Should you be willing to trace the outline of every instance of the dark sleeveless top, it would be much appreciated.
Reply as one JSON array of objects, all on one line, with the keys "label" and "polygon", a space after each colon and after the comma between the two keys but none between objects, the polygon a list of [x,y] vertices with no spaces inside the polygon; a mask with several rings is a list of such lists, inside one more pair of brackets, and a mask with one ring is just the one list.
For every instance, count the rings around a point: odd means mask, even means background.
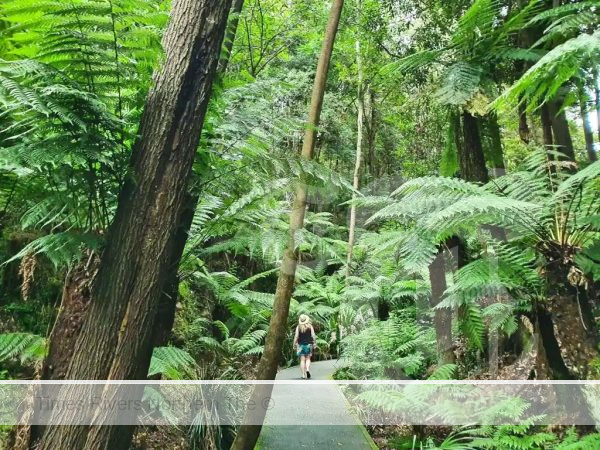
[{"label": "dark sleeveless top", "polygon": [[311,329],[309,326],[303,333],[300,329],[298,329],[299,335],[298,339],[298,343],[302,345],[308,344],[312,344],[313,342],[312,336]]}]

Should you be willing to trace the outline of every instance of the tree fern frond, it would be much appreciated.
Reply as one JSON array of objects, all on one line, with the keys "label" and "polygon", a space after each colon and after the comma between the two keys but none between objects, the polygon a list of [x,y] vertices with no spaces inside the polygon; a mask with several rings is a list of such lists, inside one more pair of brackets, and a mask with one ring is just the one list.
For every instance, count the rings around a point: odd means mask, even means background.
[{"label": "tree fern frond", "polygon": [[93,250],[97,249],[102,243],[101,238],[97,235],[89,233],[67,232],[60,232],[62,233],[49,234],[36,239],[28,244],[22,250],[3,263],[5,264],[24,257],[29,254],[41,254],[47,257],[56,268],[72,266],[82,255],[85,248]]},{"label": "tree fern frond", "polygon": [[26,333],[6,333],[0,335],[0,362],[6,361],[12,359],[19,359],[22,364],[30,362],[39,362],[45,357],[47,350],[47,342],[45,338],[37,335]]},{"label": "tree fern frond", "polygon": [[183,350],[175,347],[155,347],[153,352],[148,373],[148,376],[161,375],[166,379],[174,380],[193,379],[197,378],[197,372],[198,368],[197,364],[190,354]]}]

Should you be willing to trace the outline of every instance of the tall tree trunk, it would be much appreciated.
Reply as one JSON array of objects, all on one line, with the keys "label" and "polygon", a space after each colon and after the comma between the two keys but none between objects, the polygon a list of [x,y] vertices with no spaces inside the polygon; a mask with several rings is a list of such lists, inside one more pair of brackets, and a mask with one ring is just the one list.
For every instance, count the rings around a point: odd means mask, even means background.
[{"label": "tall tree trunk", "polygon": [[171,256],[168,266],[168,273],[166,282],[158,305],[155,324],[152,345],[154,347],[163,346],[167,344],[170,338],[175,318],[178,297],[180,277],[179,276],[179,266],[185,247],[193,220],[197,203],[199,198],[197,194],[193,193],[188,193],[185,198],[184,205],[179,221],[179,225],[173,237]]},{"label": "tall tree trunk", "polygon": [[[357,80],[358,84],[357,115],[357,137],[356,146],[355,165],[353,177],[353,187],[354,191],[352,195],[353,202],[350,208],[350,215],[347,260],[346,277],[350,276],[354,242],[355,240],[356,214],[356,206],[354,202],[356,199],[356,192],[359,188],[361,159],[362,157],[363,131],[364,97],[363,74],[361,49],[360,40],[358,38],[356,42]],[[361,0],[357,0],[357,4],[360,17]]]},{"label": "tall tree trunk", "polygon": [[[92,302],[73,351],[73,358],[66,373],[66,379],[142,379],[146,377],[152,350],[152,337],[158,305],[169,274],[174,239],[184,206],[187,185],[210,95],[231,1],[203,0],[176,0],[173,6],[170,23],[164,35],[165,61],[148,96],[140,126],[140,138],[136,143],[131,156],[130,174],[120,195],[115,220],[110,229],[108,242],[101,259],[98,274],[92,290]],[[133,430],[132,426],[48,426],[41,439],[39,449],[74,448],[87,450],[128,448]]]},{"label": "tall tree trunk", "polygon": [[239,17],[243,8],[244,0],[233,0],[233,3],[230,14],[223,46],[223,50],[218,65],[218,72],[223,75],[226,73],[229,62],[231,58],[233,46],[237,32],[239,21]]},{"label": "tall tree trunk", "polygon": [[434,309],[441,302],[443,294],[447,287],[446,281],[445,260],[445,244],[440,246],[437,254],[434,260],[429,266],[429,273],[431,288],[431,296],[430,305],[434,312],[434,322],[436,337],[438,360],[438,365],[450,364],[455,362],[455,356],[453,351],[452,330],[452,310],[449,308],[444,308]]},{"label": "tall tree trunk", "polygon": [[479,128],[478,119],[469,112],[465,110],[463,113],[463,146],[459,148],[459,162],[461,178],[471,181],[485,183],[489,180],[483,150]]},{"label": "tall tree trunk", "polygon": [[[186,197],[185,204],[179,222],[179,226],[173,241],[173,251],[169,267],[170,272],[158,307],[156,331],[153,343],[153,347],[165,345],[169,339],[175,318],[179,284],[179,265],[187,241],[200,195],[196,192],[189,192]],[[243,8],[244,0],[234,0],[230,13],[222,50],[218,65],[218,73],[222,78],[225,74],[232,55],[232,50],[239,22],[239,17]]]},{"label": "tall tree trunk", "polygon": [[376,165],[377,161],[376,154],[376,139],[377,131],[375,110],[374,106],[375,98],[373,90],[368,86],[366,86],[366,90],[364,94],[364,123],[366,134],[366,141],[367,155],[365,164],[365,168],[372,179],[377,178],[378,174]]},{"label": "tall tree trunk", "polygon": [[505,165],[503,155],[501,132],[496,113],[490,113],[487,118],[488,124],[488,130],[490,135],[491,145],[488,157],[489,161],[493,168],[492,169],[494,177],[498,177],[504,175],[505,171]]},{"label": "tall tree trunk", "polygon": [[562,103],[556,100],[548,102],[549,113],[552,125],[553,137],[554,144],[557,148],[557,150],[563,153],[568,160],[575,162],[575,157],[573,144],[565,112],[562,107]]},{"label": "tall tree trunk", "polygon": [[518,127],[519,132],[519,136],[522,142],[529,144],[531,137],[531,131],[528,124],[527,118],[526,105],[521,102],[518,106],[519,128]]},{"label": "tall tree trunk", "polygon": [[594,162],[597,161],[597,156],[594,150],[594,135],[591,124],[588,105],[588,100],[586,92],[583,84],[578,84],[578,90],[579,102],[581,118],[583,123],[584,137],[585,139],[586,149],[590,162]]},{"label": "tall tree trunk", "polygon": [[595,101],[596,113],[597,125],[596,123],[597,129],[597,133],[598,143],[600,146],[600,78],[597,69],[594,73],[594,81]]},{"label": "tall tree trunk", "polygon": [[540,119],[542,128],[543,142],[544,146],[549,150],[552,149],[553,144],[552,125],[548,104],[543,104],[540,109]]},{"label": "tall tree trunk", "polygon": [[[257,380],[273,380],[276,374],[281,355],[281,350],[286,332],[290,301],[293,290],[298,257],[295,242],[295,235],[297,231],[303,228],[306,206],[307,188],[301,181],[297,187],[290,217],[290,224],[287,245],[283,256],[276,289],[273,310],[262,356],[258,366]],[[335,0],[331,7],[322,48],[317,67],[312,93],[309,116],[305,131],[301,157],[305,159],[312,159],[314,150],[317,130],[319,124],[331,56],[343,6],[345,0]],[[241,426],[232,447],[233,450],[252,450],[256,444],[262,425],[247,425]],[[255,385],[251,399],[256,405],[260,405],[262,400],[270,396],[272,389],[272,384]],[[254,420],[263,421],[266,411],[263,407],[249,413]]]}]

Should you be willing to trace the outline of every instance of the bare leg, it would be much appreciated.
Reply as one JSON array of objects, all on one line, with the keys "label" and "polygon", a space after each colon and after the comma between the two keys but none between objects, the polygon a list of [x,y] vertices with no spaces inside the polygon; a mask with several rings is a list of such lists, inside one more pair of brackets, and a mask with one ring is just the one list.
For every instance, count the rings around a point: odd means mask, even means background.
[{"label": "bare leg", "polygon": [[309,354],[307,357],[306,355],[305,368],[306,372],[308,372],[310,371],[311,357]]},{"label": "bare leg", "polygon": [[306,367],[305,369],[306,362],[306,358],[303,354],[301,357],[300,355],[300,367],[302,379],[306,377]]}]

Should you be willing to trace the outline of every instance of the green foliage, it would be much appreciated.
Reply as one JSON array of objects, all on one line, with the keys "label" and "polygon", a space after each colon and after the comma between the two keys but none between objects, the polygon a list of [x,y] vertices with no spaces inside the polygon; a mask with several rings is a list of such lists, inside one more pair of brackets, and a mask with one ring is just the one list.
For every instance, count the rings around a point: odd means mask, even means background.
[{"label": "green foliage", "polygon": [[4,334],[0,334],[0,362],[14,359],[18,359],[23,364],[34,363],[41,360],[45,356],[47,348],[47,344],[45,339],[39,336],[27,333],[8,333]]},{"label": "green foliage", "polygon": [[51,261],[55,268],[70,266],[80,258],[82,254],[82,247],[93,250],[98,248],[102,241],[98,236],[90,233],[64,232],[46,235],[34,240],[28,244],[20,251],[4,263],[5,264],[15,260],[20,259],[29,254],[43,254]]},{"label": "green foliage", "polygon": [[473,439],[472,444],[478,448],[498,450],[508,448],[519,450],[541,450],[550,448],[556,450],[594,448],[600,441],[600,434],[592,434],[582,437],[578,436],[574,428],[568,428],[564,437],[560,438],[553,432],[540,430],[540,427],[534,427],[528,424],[523,425],[506,425],[494,427],[488,426],[473,430],[473,434],[483,436],[483,437]]},{"label": "green foliage", "polygon": [[435,347],[435,339],[431,328],[419,326],[416,320],[416,310],[406,309],[394,313],[385,321],[374,321],[361,331],[348,336],[345,340],[344,356],[351,362],[350,369],[358,378],[381,379],[398,379],[406,376],[413,377],[423,376],[425,370],[435,355],[431,355],[430,349]]},{"label": "green foliage", "polygon": [[580,252],[575,258],[575,262],[582,271],[590,276],[593,281],[600,281],[600,241],[596,241]]},{"label": "green foliage", "polygon": [[191,379],[196,379],[199,369],[195,360],[188,353],[181,349],[174,347],[155,347],[153,352],[148,373],[149,377],[160,375],[166,379],[174,380]]}]

